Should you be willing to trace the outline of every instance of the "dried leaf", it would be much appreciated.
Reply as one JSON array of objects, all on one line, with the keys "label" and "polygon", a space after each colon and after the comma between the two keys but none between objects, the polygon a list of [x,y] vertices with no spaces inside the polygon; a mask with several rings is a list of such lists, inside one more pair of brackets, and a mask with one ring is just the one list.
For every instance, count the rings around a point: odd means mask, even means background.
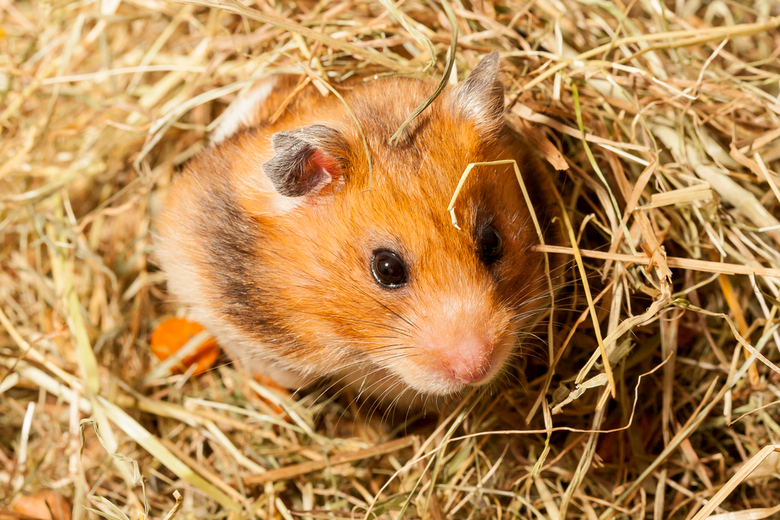
[{"label": "dried leaf", "polygon": [[71,506],[68,500],[60,495],[52,491],[49,491],[27,496],[23,495],[18,497],[14,502],[12,506],[13,511],[30,518],[42,520],[70,520],[72,516],[71,513]]},{"label": "dried leaf", "polygon": [[[159,360],[164,361],[179,351],[189,341],[204,330],[200,324],[184,319],[172,318],[163,322],[152,332],[150,342],[152,351]],[[219,349],[216,341],[212,338],[201,343],[195,347],[195,352],[182,358],[181,362],[184,367],[188,368],[192,365],[196,365],[193,375],[201,374],[212,366],[218,357]],[[182,373],[181,367],[177,366],[173,367],[174,373]]]}]

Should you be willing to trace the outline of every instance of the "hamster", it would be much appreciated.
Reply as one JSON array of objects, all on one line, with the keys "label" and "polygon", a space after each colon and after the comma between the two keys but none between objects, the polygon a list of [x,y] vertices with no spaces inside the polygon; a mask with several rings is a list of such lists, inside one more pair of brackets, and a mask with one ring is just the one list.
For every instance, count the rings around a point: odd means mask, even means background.
[{"label": "hamster", "polygon": [[[533,315],[542,308],[547,288],[543,256],[531,249],[539,240],[511,165],[477,167],[470,175],[456,202],[457,228],[446,208],[468,163],[509,159],[517,161],[538,211],[549,209],[550,174],[530,147],[503,124],[504,88],[498,79],[500,55],[492,51],[460,84],[449,87],[405,129],[397,145],[388,140],[413,110],[432,93],[436,85],[420,79],[390,78],[341,87],[343,102],[333,95],[325,97],[310,85],[300,90],[298,77],[281,76],[262,81],[229,108],[208,149],[190,161],[173,184],[158,226],[157,255],[172,292],[214,336],[234,361],[252,373],[294,390],[326,375],[387,401],[404,396],[446,396],[494,381],[516,349]],[[271,117],[289,101],[274,122]]]}]

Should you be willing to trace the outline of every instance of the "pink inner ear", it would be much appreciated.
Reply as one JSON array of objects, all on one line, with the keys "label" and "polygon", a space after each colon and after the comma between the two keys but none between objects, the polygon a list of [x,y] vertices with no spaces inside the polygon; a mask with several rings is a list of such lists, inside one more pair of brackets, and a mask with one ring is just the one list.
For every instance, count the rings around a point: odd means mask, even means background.
[{"label": "pink inner ear", "polygon": [[332,181],[332,179],[340,177],[341,173],[341,168],[337,160],[332,156],[318,149],[312,155],[309,160],[309,167],[324,174],[318,185],[322,187]]}]

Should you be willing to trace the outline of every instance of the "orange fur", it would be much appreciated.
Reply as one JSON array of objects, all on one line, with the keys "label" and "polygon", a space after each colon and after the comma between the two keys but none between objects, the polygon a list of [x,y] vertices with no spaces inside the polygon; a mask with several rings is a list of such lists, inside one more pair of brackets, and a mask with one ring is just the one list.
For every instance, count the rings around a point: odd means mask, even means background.
[{"label": "orange fur", "polygon": [[[407,389],[423,394],[447,395],[465,388],[454,373],[472,366],[479,370],[472,384],[486,384],[501,370],[515,345],[522,315],[540,307],[545,286],[542,257],[529,249],[538,241],[511,166],[477,167],[464,187],[455,209],[461,230],[452,226],[446,207],[465,168],[472,162],[516,159],[540,208],[546,208],[547,172],[536,156],[500,123],[490,129],[454,109],[458,90],[448,89],[408,127],[396,148],[387,139],[434,87],[428,82],[400,78],[374,81],[342,89],[343,97],[359,120],[370,150],[373,169],[370,192],[367,160],[358,128],[346,108],[335,96],[322,97],[312,86],[302,90],[273,125],[266,122],[297,85],[297,77],[280,77],[271,94],[256,109],[252,122],[190,162],[174,186],[159,227],[158,257],[170,280],[170,290],[194,309],[194,316],[213,332],[233,359],[253,372],[268,375],[284,386],[297,387],[319,376],[334,376],[384,392],[392,399]],[[275,155],[270,143],[273,133],[316,124],[339,130],[348,145],[337,153],[344,168],[314,196],[286,197],[278,194],[261,167]],[[382,288],[372,277],[369,264],[376,248],[396,249],[409,267],[408,285],[397,289]],[[503,238],[503,258],[490,268],[480,261],[475,233],[489,221]],[[463,338],[472,338],[469,357],[459,351]]]}]

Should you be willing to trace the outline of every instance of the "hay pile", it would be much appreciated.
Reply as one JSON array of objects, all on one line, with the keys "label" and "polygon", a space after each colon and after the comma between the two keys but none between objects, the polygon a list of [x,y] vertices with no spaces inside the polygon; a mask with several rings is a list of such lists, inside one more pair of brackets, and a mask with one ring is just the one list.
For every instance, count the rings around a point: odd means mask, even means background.
[{"label": "hay pile", "polygon": [[753,508],[755,519],[776,515],[780,501],[779,446],[780,146],[780,9],[777,1],[602,2],[566,0],[452,2],[459,32],[455,66],[462,75],[491,49],[501,49],[508,91],[508,123],[531,138],[553,165],[566,216],[560,223],[566,244],[546,248],[571,260],[553,310],[539,324],[543,342],[530,347],[525,384],[501,388],[497,395],[468,399],[439,419],[414,417],[387,422],[345,398],[317,399],[319,394],[286,396],[247,381],[229,364],[199,376],[154,374],[148,334],[164,318],[178,313],[151,258],[154,219],[175,171],[202,148],[217,116],[253,78],[281,71],[302,73],[301,62],[336,86],[348,77],[421,72],[437,57],[427,75],[440,79],[453,32],[442,3],[408,0],[395,7],[354,0],[275,2],[120,0],[51,2],[1,0],[0,5],[0,492],[0,510],[20,510],[19,499],[51,490],[68,502],[49,501],[54,518],[98,518],[224,517],[291,518],[696,518]]}]

